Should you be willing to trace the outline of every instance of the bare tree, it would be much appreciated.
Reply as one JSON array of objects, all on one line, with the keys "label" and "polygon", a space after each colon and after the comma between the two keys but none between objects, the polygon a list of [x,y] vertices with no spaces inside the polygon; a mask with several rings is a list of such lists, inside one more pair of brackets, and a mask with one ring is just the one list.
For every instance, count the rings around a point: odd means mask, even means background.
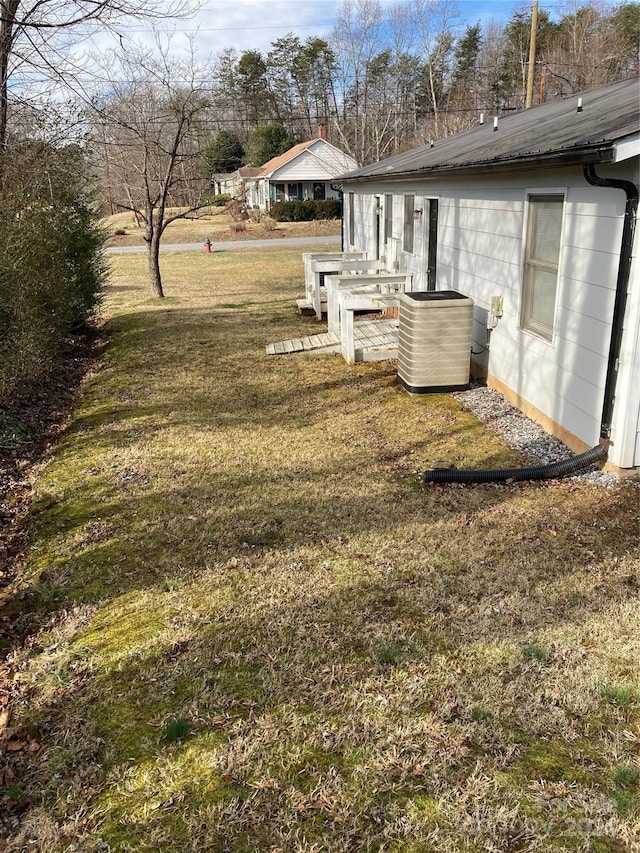
[{"label": "bare tree", "polygon": [[197,69],[192,57],[187,61],[170,60],[166,48],[154,57],[145,52],[121,54],[116,76],[126,82],[114,86],[103,106],[99,109],[95,121],[94,142],[100,168],[102,184],[118,209],[131,211],[144,225],[148,253],[149,283],[154,296],[164,297],[159,262],[160,243],[167,226],[173,221],[193,215],[208,203],[206,196],[209,184],[202,176],[201,167],[209,134],[206,118],[210,103],[205,72]]},{"label": "bare tree", "polygon": [[417,99],[416,94],[423,65],[417,60],[415,52],[416,44],[416,34],[410,6],[402,3],[397,3],[389,9],[389,20],[392,50],[396,72],[396,89],[395,126],[396,130],[394,144],[396,148],[417,138],[418,130]]},{"label": "bare tree", "polygon": [[8,132],[9,86],[12,80],[14,92],[32,90],[45,81],[77,78],[78,66],[73,62],[72,55],[74,32],[83,40],[94,30],[109,29],[117,33],[127,18],[183,17],[196,7],[188,0],[92,0],[0,0],[0,158],[6,149]]},{"label": "bare tree", "polygon": [[335,87],[341,100],[341,110],[335,116],[336,129],[342,146],[360,162],[367,162],[367,123],[371,118],[369,111],[370,86],[372,82],[371,69],[384,41],[382,27],[383,23],[382,10],[379,0],[345,0],[337,15],[337,23],[330,40],[335,54],[337,83]]},{"label": "bare tree", "polygon": [[[598,86],[620,79],[633,70],[638,57],[636,45],[629,44],[623,28],[615,25],[615,12],[609,7],[595,3],[583,6],[573,0],[560,20],[554,38],[540,51],[540,62],[545,72],[544,96],[556,97]],[[630,9],[635,6],[636,20],[640,20],[640,7],[636,4],[629,4]]]},{"label": "bare tree", "polygon": [[424,110],[428,117],[428,125],[425,129],[429,136],[437,138],[442,135],[444,130],[441,126],[441,113],[445,111],[453,56],[454,36],[460,24],[457,3],[453,0],[409,0],[406,12],[414,33],[419,60],[424,68],[422,91]]},{"label": "bare tree", "polygon": [[[440,138],[472,126],[483,112],[518,109],[524,105],[528,67],[531,13],[528,6],[518,10],[505,22],[487,20],[463,27],[455,0],[343,0],[336,14],[336,25],[328,42],[310,37],[304,44],[292,33],[272,43],[273,49],[263,58],[253,50],[240,67],[241,56],[232,48],[220,55],[213,72],[216,106],[214,128],[234,130],[245,143],[257,121],[264,123],[281,122],[295,138],[313,132],[315,124],[327,125],[331,140],[365,164],[432,139]],[[640,3],[628,0],[611,7],[605,0],[568,0],[567,12],[538,11],[536,81],[539,101],[637,73],[639,39]],[[257,94],[263,112],[252,109]],[[257,85],[247,90],[247,78]]]}]

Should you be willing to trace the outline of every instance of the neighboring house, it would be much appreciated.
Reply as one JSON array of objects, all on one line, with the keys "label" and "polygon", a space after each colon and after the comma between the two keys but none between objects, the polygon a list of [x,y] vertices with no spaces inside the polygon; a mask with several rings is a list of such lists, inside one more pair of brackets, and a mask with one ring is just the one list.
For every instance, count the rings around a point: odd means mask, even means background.
[{"label": "neighboring house", "polygon": [[251,167],[245,166],[231,173],[214,175],[211,180],[217,194],[228,194],[233,198],[239,200],[245,200],[249,189],[261,171],[261,167]]},{"label": "neighboring house", "polygon": [[370,258],[380,257],[392,246],[398,249],[396,267],[414,273],[414,290],[456,290],[474,299],[473,369],[526,413],[577,451],[610,440],[609,461],[622,469],[640,466],[640,277],[636,226],[640,147],[640,78],[634,78],[483,123],[464,132],[341,176],[344,200],[344,250],[365,250]]},{"label": "neighboring house", "polygon": [[258,168],[243,167],[228,176],[216,176],[215,184],[218,192],[228,193],[235,198],[244,200],[248,207],[257,207],[267,212],[276,201],[321,200],[341,197],[340,191],[333,188],[338,175],[357,168],[357,161],[337,148],[321,136],[293,147],[283,154],[274,158]]}]

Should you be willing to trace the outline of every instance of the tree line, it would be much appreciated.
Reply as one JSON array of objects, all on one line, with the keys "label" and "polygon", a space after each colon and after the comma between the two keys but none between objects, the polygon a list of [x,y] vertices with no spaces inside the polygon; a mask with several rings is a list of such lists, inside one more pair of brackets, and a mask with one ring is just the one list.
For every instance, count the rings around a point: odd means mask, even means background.
[{"label": "tree line", "polygon": [[[257,166],[255,133],[271,122],[283,128],[287,139],[299,141],[315,136],[322,125],[330,140],[365,165],[404,149],[455,133],[476,123],[481,112],[496,114],[525,106],[531,24],[531,8],[516,12],[507,23],[474,23],[461,26],[454,3],[449,0],[410,0],[383,11],[379,0],[346,0],[339,11],[335,27],[328,41],[313,35],[304,41],[292,33],[273,42],[269,51],[224,49],[212,67],[212,125],[221,135],[209,152],[209,166],[222,172],[243,162]],[[632,1],[610,6],[595,4],[576,5],[554,21],[543,8],[538,14],[534,104],[625,78],[637,71],[640,45],[640,5]]]}]

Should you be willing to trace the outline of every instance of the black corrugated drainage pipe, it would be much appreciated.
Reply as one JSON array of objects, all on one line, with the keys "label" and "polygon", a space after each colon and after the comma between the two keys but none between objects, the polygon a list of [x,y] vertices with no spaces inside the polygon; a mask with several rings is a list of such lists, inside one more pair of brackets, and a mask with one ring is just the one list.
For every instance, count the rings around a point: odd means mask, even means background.
[{"label": "black corrugated drainage pipe", "polygon": [[593,164],[586,164],[583,168],[584,176],[588,183],[599,187],[620,189],[624,191],[627,197],[623,227],[610,342],[602,412],[600,438],[603,446],[609,447],[616,385],[623,332],[628,287],[631,267],[633,243],[638,201],[638,189],[630,181],[598,177]]},{"label": "black corrugated drainage pipe", "polygon": [[424,472],[424,482],[431,483],[481,483],[530,480],[557,479],[568,475],[598,462],[606,460],[607,450],[599,444],[589,450],[577,456],[558,462],[546,465],[524,468],[484,470],[429,470]]}]

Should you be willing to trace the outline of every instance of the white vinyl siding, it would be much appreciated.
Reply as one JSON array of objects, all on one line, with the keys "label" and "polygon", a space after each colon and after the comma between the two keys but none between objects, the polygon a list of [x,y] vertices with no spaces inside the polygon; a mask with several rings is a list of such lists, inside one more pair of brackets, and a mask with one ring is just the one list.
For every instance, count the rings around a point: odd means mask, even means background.
[{"label": "white vinyl siding", "polygon": [[528,200],[528,214],[525,247],[523,292],[520,322],[523,328],[536,334],[550,342],[553,337],[555,309],[558,279],[564,200],[564,195],[529,195]]},{"label": "white vinyl siding", "polygon": [[318,139],[314,144],[304,152],[304,156],[317,162],[316,170],[320,167],[326,170],[327,178],[344,174],[358,167],[357,161],[344,152],[323,140]]},{"label": "white vinyl siding", "polygon": [[[473,359],[504,385],[568,431],[591,446],[597,441],[608,350],[617,266],[616,248],[620,245],[620,220],[608,211],[606,196],[590,207],[593,190],[580,184],[565,192],[561,269],[558,277],[554,325],[554,344],[551,348],[547,340],[524,329],[520,323],[528,195],[551,195],[546,186],[538,192],[529,174],[526,188],[515,178],[505,179],[503,187],[441,187],[438,256],[438,288],[458,290],[475,299],[474,350],[482,351],[487,342],[486,323],[492,295],[504,296],[504,314],[491,334],[490,349]],[[601,229],[611,240],[604,245],[597,236]],[[597,265],[589,248],[600,246]]]},{"label": "white vinyl siding", "polygon": [[269,175],[272,181],[320,181],[329,182],[333,180],[339,175],[347,172],[357,167],[356,161],[344,153],[318,142],[315,146],[308,149],[281,166]]}]

